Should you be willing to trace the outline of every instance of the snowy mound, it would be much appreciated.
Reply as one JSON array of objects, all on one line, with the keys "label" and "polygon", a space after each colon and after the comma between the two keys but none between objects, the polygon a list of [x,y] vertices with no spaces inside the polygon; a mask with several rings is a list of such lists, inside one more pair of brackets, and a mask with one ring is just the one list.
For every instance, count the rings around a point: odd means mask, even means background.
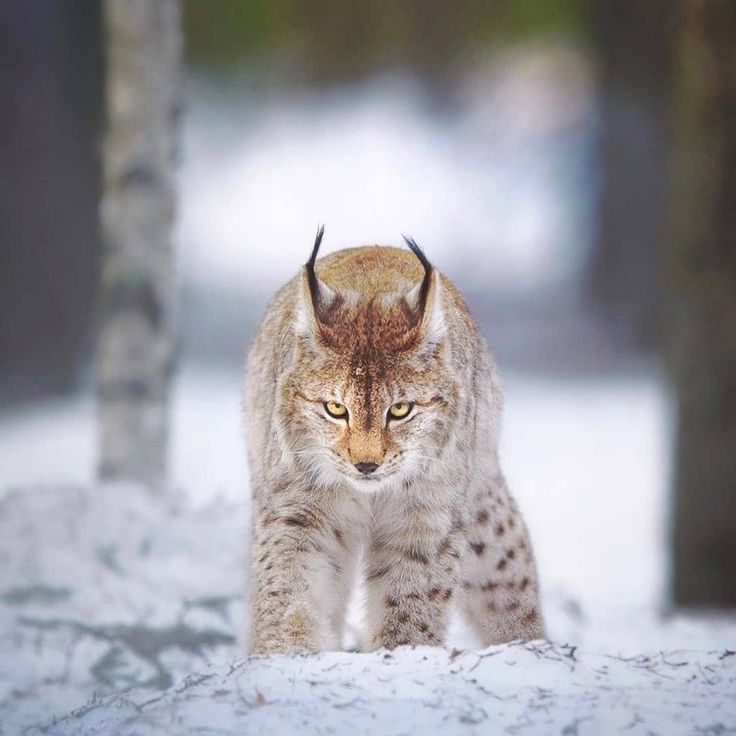
[{"label": "snowy mound", "polygon": [[215,502],[200,510],[180,505],[178,497],[155,498],[133,485],[111,485],[92,489],[68,487],[11,490],[0,497],[0,735],[12,734],[29,725],[63,713],[86,701],[90,695],[124,691],[159,692],[209,663],[229,659],[238,653],[237,637],[242,621],[243,556],[247,509]]},{"label": "snowy mound", "polygon": [[537,642],[474,651],[453,631],[449,648],[404,649],[373,654],[327,653],[313,656],[239,659],[238,637],[244,626],[243,561],[249,507],[220,501],[193,507],[180,493],[157,498],[132,485],[110,485],[92,488],[63,487],[8,489],[0,494],[0,736],[17,733],[90,734],[257,733],[361,733],[478,732],[597,734],[621,731],[628,733],[727,733],[736,723],[736,622],[732,619],[663,618],[651,610],[631,611],[629,617],[582,616],[568,607],[565,596],[547,596],[545,611],[553,641],[572,640],[581,647]]},{"label": "snowy mound", "polygon": [[573,648],[537,642],[464,652],[433,648],[404,649],[367,655],[336,653],[297,657],[253,658],[205,669],[154,698],[145,699],[118,695],[90,702],[53,724],[53,733],[100,735],[123,733],[148,734],[301,734],[441,734],[464,733],[603,734],[607,733],[652,734],[728,733],[736,717],[736,657],[733,652],[709,653],[678,651],[627,660],[614,657],[579,653]]}]

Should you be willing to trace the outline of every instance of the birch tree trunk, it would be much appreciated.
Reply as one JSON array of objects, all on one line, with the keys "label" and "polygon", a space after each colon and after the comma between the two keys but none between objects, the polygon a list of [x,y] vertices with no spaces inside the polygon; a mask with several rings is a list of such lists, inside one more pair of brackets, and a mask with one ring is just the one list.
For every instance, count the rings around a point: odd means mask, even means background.
[{"label": "birch tree trunk", "polygon": [[726,0],[684,0],[680,42],[680,99],[676,137],[678,161],[673,257],[671,264],[668,324],[669,359],[678,399],[674,535],[674,602],[686,605],[736,606],[736,42],[736,3]]},{"label": "birch tree trunk", "polygon": [[99,433],[100,439],[98,474],[103,479],[125,478],[159,486],[165,478],[167,442],[168,390],[173,348],[172,323],[173,281],[172,235],[175,195],[173,167],[176,149],[175,126],[180,97],[182,38],[179,0],[105,0],[104,13],[107,48],[107,125],[103,161],[103,198],[101,210],[104,244],[97,384]]}]

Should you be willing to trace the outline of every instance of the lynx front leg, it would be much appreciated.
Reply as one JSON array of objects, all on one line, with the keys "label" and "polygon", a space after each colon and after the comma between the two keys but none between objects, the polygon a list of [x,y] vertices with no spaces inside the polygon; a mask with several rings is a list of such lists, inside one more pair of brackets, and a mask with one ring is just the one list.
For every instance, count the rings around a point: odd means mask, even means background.
[{"label": "lynx front leg", "polygon": [[333,625],[337,607],[341,604],[337,591],[341,567],[341,541],[322,510],[302,504],[286,503],[278,507],[257,509],[252,543],[252,573],[250,639],[250,651],[259,654],[338,648],[339,644]]},{"label": "lynx front leg", "polygon": [[503,476],[499,473],[486,487],[480,488],[475,497],[474,518],[468,527],[466,544],[468,549],[462,564],[458,594],[459,602],[468,622],[485,645],[496,644],[516,639],[526,640],[544,638],[544,629],[540,605],[536,568],[528,533],[521,514],[509,494]]},{"label": "lynx front leg", "polygon": [[368,649],[375,649],[383,647],[391,649],[401,645],[442,645],[446,629],[450,604],[454,593],[460,554],[458,550],[458,526],[451,523],[448,513],[414,511],[403,524],[397,520],[402,516],[392,516],[378,521],[367,559],[366,577],[369,636]]}]

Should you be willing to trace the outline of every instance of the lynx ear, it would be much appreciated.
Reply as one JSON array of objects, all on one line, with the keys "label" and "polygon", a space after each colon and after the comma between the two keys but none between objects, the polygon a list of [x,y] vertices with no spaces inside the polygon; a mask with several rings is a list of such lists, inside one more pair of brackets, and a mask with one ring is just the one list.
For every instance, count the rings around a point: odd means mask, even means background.
[{"label": "lynx ear", "polygon": [[321,325],[325,323],[326,317],[330,310],[337,302],[338,294],[317,277],[315,270],[315,264],[317,256],[324,234],[324,225],[318,227],[312,252],[309,259],[302,269],[301,278],[301,286],[295,316],[295,324],[297,332],[304,335],[316,333]]},{"label": "lynx ear", "polygon": [[446,324],[442,305],[441,292],[442,288],[439,274],[434,268],[413,238],[406,236],[402,236],[408,246],[420,261],[424,269],[423,279],[404,296],[406,304],[416,323],[419,327],[422,340],[426,343],[437,343],[443,338],[446,332]]}]

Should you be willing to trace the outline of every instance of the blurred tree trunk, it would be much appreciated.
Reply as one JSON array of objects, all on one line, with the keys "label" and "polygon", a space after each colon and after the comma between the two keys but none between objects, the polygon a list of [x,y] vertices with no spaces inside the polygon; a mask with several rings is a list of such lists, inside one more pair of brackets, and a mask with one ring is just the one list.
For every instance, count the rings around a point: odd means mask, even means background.
[{"label": "blurred tree trunk", "polygon": [[107,130],[104,151],[104,190],[101,214],[105,241],[101,293],[101,319],[98,349],[98,406],[101,440],[98,472],[101,477],[135,479],[156,487],[164,480],[167,443],[168,391],[172,357],[172,319],[173,281],[172,232],[174,197],[175,126],[180,95],[182,39],[179,0],[106,0],[104,8],[107,49]]},{"label": "blurred tree trunk", "polygon": [[45,394],[62,394],[76,389],[84,368],[89,366],[100,259],[98,146],[103,104],[101,13],[97,2],[70,0],[63,2],[28,2],[24,0],[4,0],[0,5],[0,69],[2,73],[2,101],[0,105],[0,404],[39,398]]},{"label": "blurred tree trunk", "polygon": [[674,55],[675,0],[582,0],[581,8],[591,34],[597,65],[600,117],[597,135],[596,152],[601,179],[596,198],[594,246],[589,264],[589,296],[611,325],[613,334],[621,343],[651,349],[659,343],[662,298],[659,268],[665,231],[665,203],[671,115],[671,84]]},{"label": "blurred tree trunk", "polygon": [[684,0],[679,40],[680,88],[676,136],[678,158],[674,207],[674,244],[670,275],[668,335],[670,365],[678,399],[674,535],[674,602],[686,605],[736,606],[736,4],[730,0]]}]

